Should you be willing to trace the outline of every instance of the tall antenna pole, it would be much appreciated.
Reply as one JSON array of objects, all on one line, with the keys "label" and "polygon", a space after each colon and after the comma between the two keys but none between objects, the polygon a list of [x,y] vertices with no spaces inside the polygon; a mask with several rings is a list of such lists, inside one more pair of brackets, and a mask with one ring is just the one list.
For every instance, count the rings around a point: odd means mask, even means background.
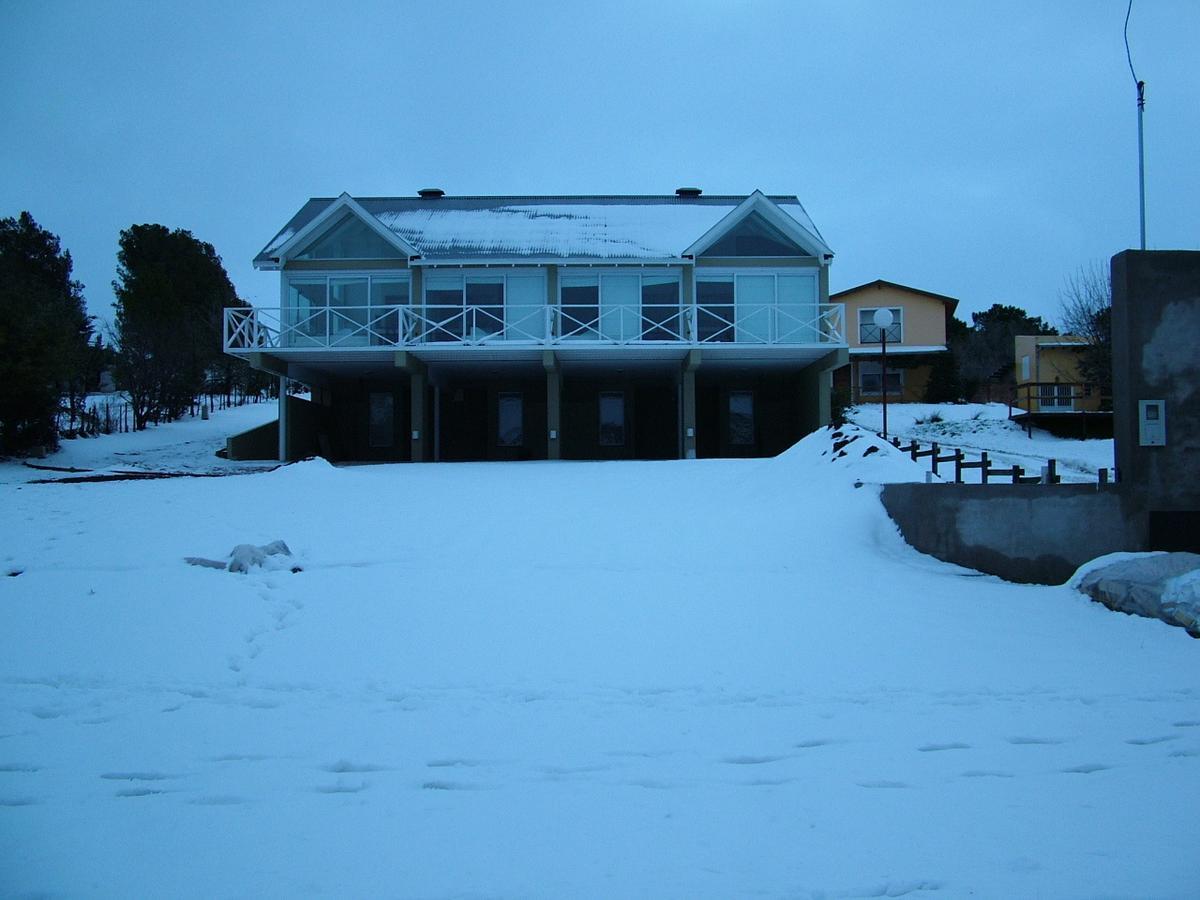
[{"label": "tall antenna pole", "polygon": [[1144,156],[1143,121],[1145,81],[1137,81],[1138,139],[1139,174],[1139,201],[1140,223],[1140,250],[1146,250],[1146,220],[1145,197]]},{"label": "tall antenna pole", "polygon": [[1128,26],[1133,0],[1129,0],[1124,30],[1125,44],[1130,71],[1135,84],[1137,97],[1138,133],[1139,198],[1140,230],[1140,250],[1146,250],[1145,200],[1143,116],[1145,101],[1145,82],[1137,79],[1132,62],[1128,39]]}]

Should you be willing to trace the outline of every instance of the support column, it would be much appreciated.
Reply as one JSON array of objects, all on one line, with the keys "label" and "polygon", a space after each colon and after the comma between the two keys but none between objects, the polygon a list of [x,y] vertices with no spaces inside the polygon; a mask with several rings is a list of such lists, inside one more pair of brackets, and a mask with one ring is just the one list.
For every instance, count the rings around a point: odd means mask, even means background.
[{"label": "support column", "polygon": [[547,459],[558,460],[562,458],[561,447],[562,440],[561,429],[561,369],[554,351],[543,351],[543,363],[546,373],[547,443]]},{"label": "support column", "polygon": [[427,368],[425,363],[406,351],[396,351],[394,363],[397,368],[403,368],[408,372],[410,381],[410,426],[411,458],[412,462],[423,462],[426,458],[426,446],[430,443],[426,430],[426,402]]},{"label": "support column", "polygon": [[800,423],[801,432],[796,439],[829,424],[831,417],[831,403],[833,371],[847,364],[849,360],[847,349],[840,349],[831,352],[812,363],[801,372],[799,381],[800,399]]},{"label": "support column", "polygon": [[280,462],[289,462],[290,450],[290,426],[288,413],[287,392],[289,379],[285,376],[279,376],[278,423],[278,458]]},{"label": "support column", "polygon": [[680,425],[682,433],[682,458],[687,459],[695,459],[697,455],[696,446],[696,407],[695,374],[701,362],[701,350],[695,349],[690,351],[685,359],[681,375],[682,383],[682,412]]}]

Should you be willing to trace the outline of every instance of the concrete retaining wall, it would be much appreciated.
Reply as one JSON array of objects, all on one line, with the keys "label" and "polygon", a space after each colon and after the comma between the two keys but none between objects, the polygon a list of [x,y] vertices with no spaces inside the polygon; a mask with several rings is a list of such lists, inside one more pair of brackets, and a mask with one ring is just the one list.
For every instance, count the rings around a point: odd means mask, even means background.
[{"label": "concrete retaining wall", "polygon": [[1144,530],[1126,515],[1128,500],[1117,486],[1098,488],[1093,485],[1000,485],[914,484],[885,484],[881,496],[885,507],[909,545],[932,556],[1016,582],[1050,584],[1063,584],[1081,564],[1109,552],[1145,550]]},{"label": "concrete retaining wall", "polygon": [[[321,408],[316,404],[290,395],[287,399],[290,434],[289,439],[289,462],[320,454],[318,435],[321,423]],[[227,457],[232,460],[271,460],[279,458],[279,422],[275,420],[227,438],[226,443]]]}]

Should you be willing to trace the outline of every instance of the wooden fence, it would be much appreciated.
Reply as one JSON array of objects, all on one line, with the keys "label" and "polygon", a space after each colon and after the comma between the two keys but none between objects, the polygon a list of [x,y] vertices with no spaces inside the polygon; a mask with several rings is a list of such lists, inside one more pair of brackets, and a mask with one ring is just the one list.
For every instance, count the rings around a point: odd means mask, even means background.
[{"label": "wooden fence", "polygon": [[[999,468],[992,465],[987,451],[981,451],[977,460],[969,460],[962,449],[946,451],[936,442],[924,448],[913,439],[905,446],[896,436],[888,440],[895,448],[910,455],[914,462],[928,457],[933,475],[944,477],[940,467],[953,465],[954,483],[964,483],[963,474],[965,470],[979,470],[981,484],[1007,479],[1010,484],[1061,484],[1061,477],[1057,472],[1057,462],[1054,458],[1048,459],[1040,474],[1027,474],[1023,467],[1015,464],[1010,467]],[[1099,469],[1098,483],[1108,483],[1108,469]],[[882,434],[877,432],[878,436],[883,438]]]}]

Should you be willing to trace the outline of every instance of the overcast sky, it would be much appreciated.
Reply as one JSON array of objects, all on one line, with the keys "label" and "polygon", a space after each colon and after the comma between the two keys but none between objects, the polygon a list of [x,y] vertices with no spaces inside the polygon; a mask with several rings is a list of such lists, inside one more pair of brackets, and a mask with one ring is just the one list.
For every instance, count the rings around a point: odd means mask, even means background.
[{"label": "overcast sky", "polygon": [[[711,193],[796,193],[837,254],[830,273],[833,292],[881,278],[960,298],[959,317],[1003,301],[1057,321],[1059,289],[1072,270],[1138,244],[1135,93],[1122,36],[1127,0],[1067,2],[821,3],[782,2],[458,3],[54,2],[50,0],[0,0],[0,217],[28,210],[71,251],[93,315],[109,318],[119,230],[144,221],[184,228],[215,246],[241,296],[260,305],[278,305],[278,274],[254,272],[249,261],[310,196],[407,195],[431,185],[453,194],[668,193],[689,184]],[[1200,247],[1200,2],[1135,0],[1129,31],[1136,74],[1147,83],[1146,132],[1148,246],[1153,249]]]}]

